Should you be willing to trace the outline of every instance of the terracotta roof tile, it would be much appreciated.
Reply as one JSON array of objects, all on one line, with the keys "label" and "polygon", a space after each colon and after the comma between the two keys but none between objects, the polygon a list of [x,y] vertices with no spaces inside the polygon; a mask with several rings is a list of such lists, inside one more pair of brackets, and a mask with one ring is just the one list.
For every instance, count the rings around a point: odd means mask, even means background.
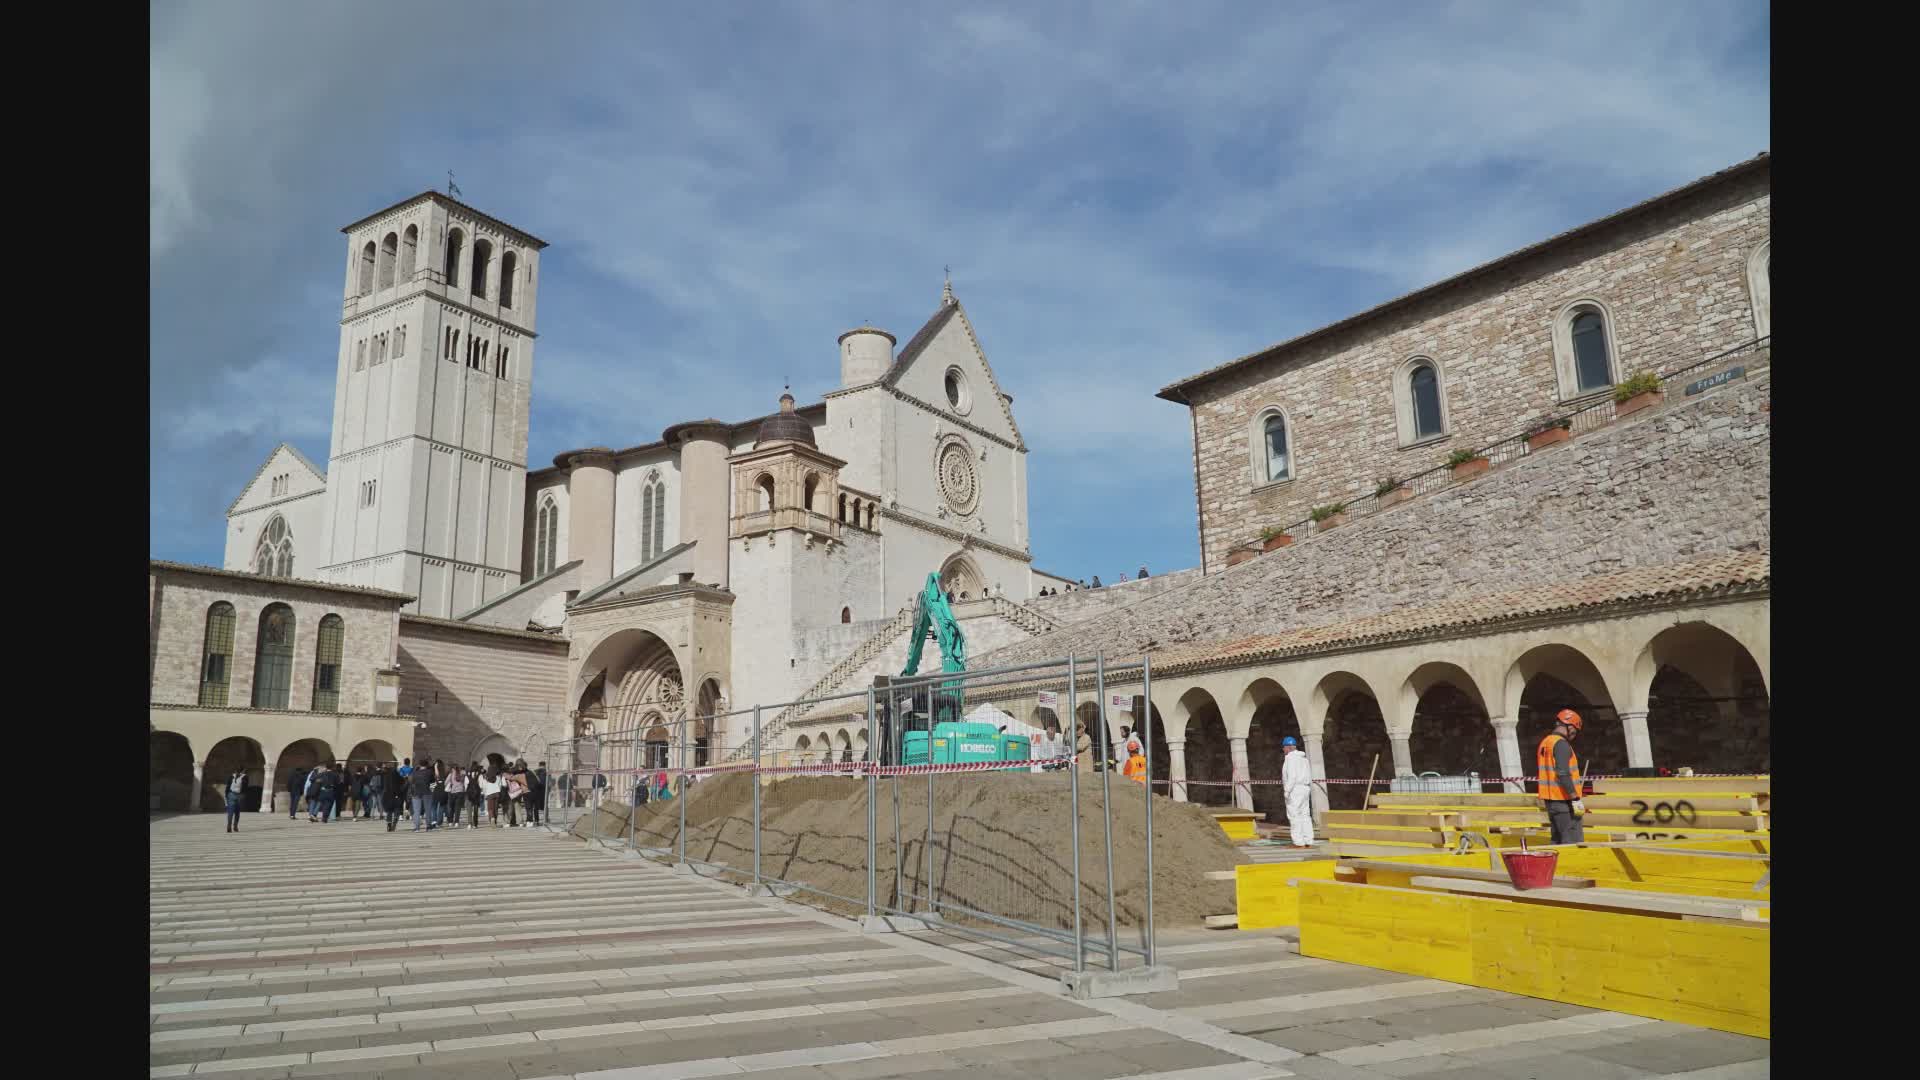
[{"label": "terracotta roof tile", "polygon": [[1361,645],[1530,618],[1571,615],[1588,609],[1649,601],[1678,601],[1708,593],[1763,592],[1770,586],[1770,555],[1766,552],[1741,552],[1670,565],[1637,568],[1616,573],[1402,609],[1349,621],[1245,638],[1184,645],[1157,653],[1155,670],[1171,673],[1177,670],[1278,658],[1332,647]]}]

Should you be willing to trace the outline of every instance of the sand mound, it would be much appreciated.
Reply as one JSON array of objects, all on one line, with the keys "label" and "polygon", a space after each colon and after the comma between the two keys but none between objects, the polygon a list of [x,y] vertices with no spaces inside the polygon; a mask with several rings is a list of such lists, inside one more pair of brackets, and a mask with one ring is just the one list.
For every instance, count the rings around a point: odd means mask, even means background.
[{"label": "sand mound", "polygon": [[[1071,928],[1072,849],[1067,778],[1064,774],[1007,773],[935,777],[931,877],[936,901],[1047,926]],[[762,874],[832,893],[840,900],[800,891],[791,898],[848,915],[864,909],[866,852],[866,781],[842,777],[793,777],[774,781],[763,788]],[[1159,797],[1154,804],[1155,922],[1162,927],[1197,927],[1205,916],[1234,910],[1233,883],[1206,881],[1204,872],[1231,868],[1242,859],[1204,808]],[[881,904],[909,911],[925,910],[928,879],[927,778],[883,779],[878,786],[876,894]],[[710,778],[694,785],[688,804],[687,858],[752,871],[752,780],[743,774]],[[1140,787],[1115,777],[1112,823],[1116,926],[1140,926],[1145,916],[1145,821]],[[1083,925],[1105,934],[1107,877],[1099,780],[1083,776],[1080,795]],[[679,807],[671,800],[641,806],[633,834],[639,847],[672,849],[677,842]],[[573,833],[623,841],[629,833],[628,807],[612,804],[576,821]],[[900,844],[895,846],[895,795],[899,800]]]}]

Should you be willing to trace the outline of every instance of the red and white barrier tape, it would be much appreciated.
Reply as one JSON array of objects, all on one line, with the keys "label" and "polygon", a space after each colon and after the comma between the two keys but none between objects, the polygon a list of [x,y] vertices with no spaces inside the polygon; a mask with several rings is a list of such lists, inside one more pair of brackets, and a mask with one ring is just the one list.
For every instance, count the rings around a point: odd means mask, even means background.
[{"label": "red and white barrier tape", "polygon": [[[871,773],[882,776],[944,774],[1025,770],[1054,763],[1076,763],[1078,758],[1047,759],[884,766],[862,761],[777,766],[740,763],[680,768],[622,768],[571,772],[572,777],[644,775],[680,775],[703,776],[734,773],[760,773],[782,775],[837,775],[857,777]],[[1753,777],[1753,773],[1696,773],[1689,776],[1628,777],[1624,774],[1590,774],[1582,777],[1583,781],[1622,779],[1678,780]],[[1162,774],[1152,777],[1155,784],[1174,782],[1189,786],[1273,785],[1283,783],[1281,779],[1207,780],[1190,778],[1176,781]],[[1312,783],[1390,785],[1397,778],[1377,777],[1370,781],[1363,778],[1316,778]],[[1483,784],[1537,782],[1537,775],[1513,776],[1479,776],[1476,782]]]}]

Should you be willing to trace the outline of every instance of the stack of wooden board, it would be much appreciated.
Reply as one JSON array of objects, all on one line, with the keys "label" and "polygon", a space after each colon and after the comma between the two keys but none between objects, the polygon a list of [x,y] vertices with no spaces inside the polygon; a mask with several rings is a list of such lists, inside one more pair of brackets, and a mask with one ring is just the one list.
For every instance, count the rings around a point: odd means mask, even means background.
[{"label": "stack of wooden board", "polygon": [[[1550,888],[1520,892],[1495,865],[1498,853],[1438,854],[1339,861],[1327,876],[1299,867],[1291,885],[1303,954],[1763,1037],[1770,1035],[1770,890],[1768,841],[1749,836],[1733,840],[1633,841],[1547,848],[1560,856]],[[1272,874],[1282,867],[1241,868],[1244,877]],[[1251,921],[1243,899],[1242,926]]]},{"label": "stack of wooden board", "polygon": [[[1768,835],[1770,822],[1770,777],[1701,778],[1665,777],[1593,781],[1593,794],[1586,798],[1585,832],[1589,840],[1717,839]],[[1369,810],[1329,811],[1326,822],[1328,836],[1339,854],[1391,853],[1393,849],[1449,849],[1458,845],[1462,833],[1476,833],[1496,847],[1513,846],[1521,834],[1536,842],[1548,831],[1544,809],[1534,795],[1522,793],[1453,794],[1383,793],[1371,797]]]}]

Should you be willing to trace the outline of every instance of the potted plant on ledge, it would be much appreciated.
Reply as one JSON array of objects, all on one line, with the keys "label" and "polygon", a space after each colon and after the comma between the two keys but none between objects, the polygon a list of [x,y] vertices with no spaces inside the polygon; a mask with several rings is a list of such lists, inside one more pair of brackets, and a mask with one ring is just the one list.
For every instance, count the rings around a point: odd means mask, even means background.
[{"label": "potted plant on ledge", "polygon": [[1384,507],[1397,504],[1413,497],[1413,491],[1396,478],[1390,477],[1378,482],[1374,492],[1377,506]]},{"label": "potted plant on ledge", "polygon": [[1226,561],[1228,567],[1238,566],[1255,558],[1259,554],[1249,547],[1235,547],[1230,551]]},{"label": "potted plant on ledge", "polygon": [[1570,439],[1571,417],[1544,417],[1535,421],[1526,434],[1527,446],[1530,453]]},{"label": "potted plant on ledge", "polygon": [[1620,418],[1642,409],[1659,403],[1665,399],[1662,380],[1653,372],[1640,372],[1614,388],[1615,417]]},{"label": "potted plant on ledge", "polygon": [[1316,532],[1323,532],[1337,527],[1348,522],[1347,502],[1336,502],[1322,506],[1313,508],[1310,513]]},{"label": "potted plant on ledge", "polygon": [[1491,465],[1490,460],[1473,450],[1457,450],[1450,454],[1445,462],[1450,468],[1455,480],[1464,480],[1487,471]]},{"label": "potted plant on ledge", "polygon": [[1280,527],[1269,526],[1262,529],[1261,533],[1262,545],[1262,552],[1270,552],[1289,545],[1292,543],[1293,538]]}]

